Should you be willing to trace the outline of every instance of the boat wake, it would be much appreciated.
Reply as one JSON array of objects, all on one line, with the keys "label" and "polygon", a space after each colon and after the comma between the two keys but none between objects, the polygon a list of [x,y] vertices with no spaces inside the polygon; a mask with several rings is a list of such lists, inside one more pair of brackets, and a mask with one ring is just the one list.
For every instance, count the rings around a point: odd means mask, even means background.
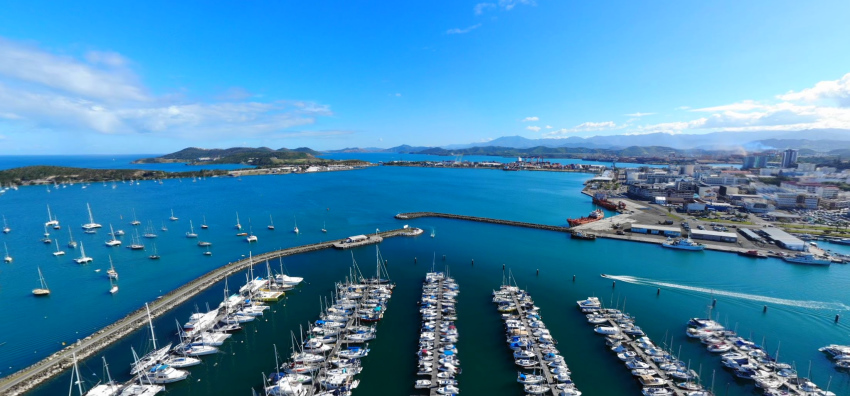
[{"label": "boat wake", "polygon": [[804,300],[793,300],[750,294],[677,284],[649,279],[623,275],[609,275],[605,274],[603,277],[619,281],[640,285],[660,287],[690,291],[700,293],[710,294],[766,303],[796,307],[813,309],[834,310],[850,310],[850,306],[837,302],[827,302]]}]

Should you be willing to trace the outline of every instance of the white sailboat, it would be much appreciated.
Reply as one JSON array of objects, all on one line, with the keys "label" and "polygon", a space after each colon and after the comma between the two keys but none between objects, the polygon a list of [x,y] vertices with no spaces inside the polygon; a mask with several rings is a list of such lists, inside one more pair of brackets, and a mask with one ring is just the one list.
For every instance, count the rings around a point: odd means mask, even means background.
[{"label": "white sailboat", "polygon": [[186,237],[189,238],[196,238],[199,236],[194,231],[193,225],[191,219],[190,221],[190,231],[186,233]]},{"label": "white sailboat", "polygon": [[11,228],[8,226],[7,221],[5,217],[5,215],[3,215],[3,221],[4,225],[3,229],[3,233],[7,233],[11,232]]},{"label": "white sailboat", "polygon": [[275,228],[275,227],[273,223],[273,219],[271,213],[270,215],[270,224],[266,227],[270,230],[274,230]]},{"label": "white sailboat", "polygon": [[323,233],[327,233],[326,225],[324,221],[323,222],[323,226],[321,230]]},{"label": "white sailboat", "polygon": [[252,226],[250,224],[250,218],[249,220],[249,235],[246,237],[246,241],[249,243],[253,242],[257,242],[258,240],[257,236],[254,235],[252,230]]},{"label": "white sailboat", "polygon": [[110,294],[114,294],[118,292],[119,288],[118,289],[118,285],[114,284],[114,283],[111,277],[109,280],[110,282],[110,287],[111,285],[109,292]]},{"label": "white sailboat", "polygon": [[111,269],[107,270],[107,274],[110,279],[118,280],[119,276],[116,270],[115,270],[113,262],[110,254],[109,259],[110,264],[110,268]]},{"label": "white sailboat", "polygon": [[139,237],[138,230],[135,230],[134,235],[131,236],[131,243],[128,247],[129,249],[134,250],[144,250],[144,244],[141,243],[141,238]]},{"label": "white sailboat", "polygon": [[151,333],[151,338],[153,349],[149,353],[138,359],[131,365],[131,374],[135,375],[145,371],[159,362],[166,358],[171,347],[171,343],[162,348],[158,349],[157,348],[154,330],[148,304],[146,303],[146,307],[149,325]]},{"label": "white sailboat", "polygon": [[42,272],[38,266],[38,271],[40,284],[40,288],[33,289],[32,291],[33,295],[38,296],[46,296],[50,294],[50,291],[43,276]]},{"label": "white sailboat", "polygon": [[133,221],[130,222],[131,225],[136,226],[140,225],[141,223],[141,222],[137,220],[135,209],[132,210],[133,214]]},{"label": "white sailboat", "polygon": [[11,263],[13,260],[13,258],[9,255],[8,248],[5,242],[4,243],[4,248],[5,252],[4,261],[6,263]]},{"label": "white sailboat", "polygon": [[297,217],[296,219],[294,215],[294,227],[293,231],[295,234],[299,234],[300,232],[297,226]]},{"label": "white sailboat", "polygon": [[44,229],[44,238],[41,239],[42,242],[46,244],[51,244],[52,242],[52,241],[49,237],[50,234],[49,233],[47,230],[47,226],[45,226]]},{"label": "white sailboat", "polygon": [[95,386],[86,393],[85,396],[114,396],[118,395],[121,391],[121,385],[112,380],[105,357],[102,357],[103,361],[104,370],[106,374],[107,378],[107,382],[99,384]]},{"label": "white sailboat", "polygon": [[158,236],[154,231],[154,229],[151,221],[149,221],[148,225],[145,230],[145,232],[143,236],[146,238],[155,238]]},{"label": "white sailboat", "polygon": [[239,220],[239,216],[237,211],[236,213],[236,223],[235,227],[237,230],[241,230],[242,228],[241,224]]},{"label": "white sailboat", "polygon": [[115,233],[111,224],[110,225],[110,233],[111,239],[105,242],[105,245],[110,247],[119,246],[123,243],[122,242],[116,238]]},{"label": "white sailboat", "polygon": [[168,229],[164,224],[164,222],[162,222],[161,227],[161,231],[165,232],[169,230]]},{"label": "white sailboat", "polygon": [[84,230],[93,230],[97,228],[101,228],[102,226],[94,221],[91,209],[89,203],[87,203],[87,207],[89,218],[89,223],[81,225]]},{"label": "white sailboat", "polygon": [[85,253],[84,246],[82,242],[80,242],[80,246],[81,254],[79,258],[73,260],[78,264],[86,264],[91,262],[94,260],[90,257],[87,257]]},{"label": "white sailboat", "polygon": [[58,229],[60,228],[59,223],[59,221],[53,217],[50,209],[49,205],[47,205],[48,217],[48,222],[45,223],[45,227],[51,227],[51,225],[54,229]]},{"label": "white sailboat", "polygon": [[69,237],[70,239],[68,244],[66,245],[70,248],[75,248],[77,247],[77,243],[78,242],[74,241],[71,229],[71,227],[68,228],[69,232]]},{"label": "white sailboat", "polygon": [[205,214],[203,217],[203,222],[201,226],[201,229],[208,229],[208,225],[206,223]]},{"label": "white sailboat", "polygon": [[212,252],[210,251],[208,245],[207,248],[205,252],[204,251],[203,255],[210,256],[212,255]]},{"label": "white sailboat", "polygon": [[171,216],[169,218],[170,221],[177,221],[178,219],[179,218],[174,215],[173,209],[171,209]]},{"label": "white sailboat", "polygon": [[160,259],[160,257],[157,252],[157,248],[155,242],[154,245],[154,250],[153,254],[149,256],[149,259],[156,260]]},{"label": "white sailboat", "polygon": [[61,250],[60,250],[58,242],[58,237],[55,241],[56,251],[52,254],[55,256],[60,256],[65,255],[65,252]]}]

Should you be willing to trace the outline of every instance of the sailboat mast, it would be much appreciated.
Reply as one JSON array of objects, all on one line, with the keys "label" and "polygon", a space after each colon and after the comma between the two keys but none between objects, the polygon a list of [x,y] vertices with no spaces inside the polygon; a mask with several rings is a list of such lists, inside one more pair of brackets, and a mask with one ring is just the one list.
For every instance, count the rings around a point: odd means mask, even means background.
[{"label": "sailboat mast", "polygon": [[73,354],[74,366],[74,370],[76,375],[77,381],[76,381],[79,393],[81,396],[84,394],[82,388],[82,383],[79,371],[76,356],[74,352]]},{"label": "sailboat mast", "polygon": [[106,361],[105,357],[102,357],[104,365],[104,369],[106,373],[108,379],[108,383],[111,385],[113,382],[112,378],[108,368],[108,365]]},{"label": "sailboat mast", "polygon": [[153,326],[148,303],[145,303],[146,307],[149,324],[151,333],[151,337],[153,345],[154,350],[156,350],[157,349],[155,336],[154,332],[154,328]]}]

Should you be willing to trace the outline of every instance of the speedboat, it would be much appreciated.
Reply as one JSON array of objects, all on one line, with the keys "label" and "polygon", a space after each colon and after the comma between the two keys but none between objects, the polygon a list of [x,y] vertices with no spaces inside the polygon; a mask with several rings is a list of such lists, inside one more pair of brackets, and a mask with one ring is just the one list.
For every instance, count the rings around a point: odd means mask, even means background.
[{"label": "speedboat", "polygon": [[166,364],[156,364],[141,376],[141,381],[152,384],[167,384],[183,380],[188,377],[188,372],[183,370],[178,370]]},{"label": "speedboat", "polygon": [[530,374],[526,374],[519,371],[517,379],[517,382],[525,384],[538,384],[546,380],[542,375]]}]

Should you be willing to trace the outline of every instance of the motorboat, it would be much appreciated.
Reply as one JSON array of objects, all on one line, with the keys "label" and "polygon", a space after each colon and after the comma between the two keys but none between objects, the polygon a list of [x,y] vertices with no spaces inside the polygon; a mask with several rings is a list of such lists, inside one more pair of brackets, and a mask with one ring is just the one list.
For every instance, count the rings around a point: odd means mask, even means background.
[{"label": "motorboat", "polygon": [[677,239],[669,238],[661,245],[666,248],[683,250],[696,251],[700,251],[704,250],[705,246],[701,243],[695,242],[689,238],[679,238]]},{"label": "motorboat", "polygon": [[184,370],[178,370],[169,365],[162,363],[156,364],[147,370],[140,378],[143,383],[156,384],[165,384],[177,382],[186,379],[188,376],[188,372]]}]

